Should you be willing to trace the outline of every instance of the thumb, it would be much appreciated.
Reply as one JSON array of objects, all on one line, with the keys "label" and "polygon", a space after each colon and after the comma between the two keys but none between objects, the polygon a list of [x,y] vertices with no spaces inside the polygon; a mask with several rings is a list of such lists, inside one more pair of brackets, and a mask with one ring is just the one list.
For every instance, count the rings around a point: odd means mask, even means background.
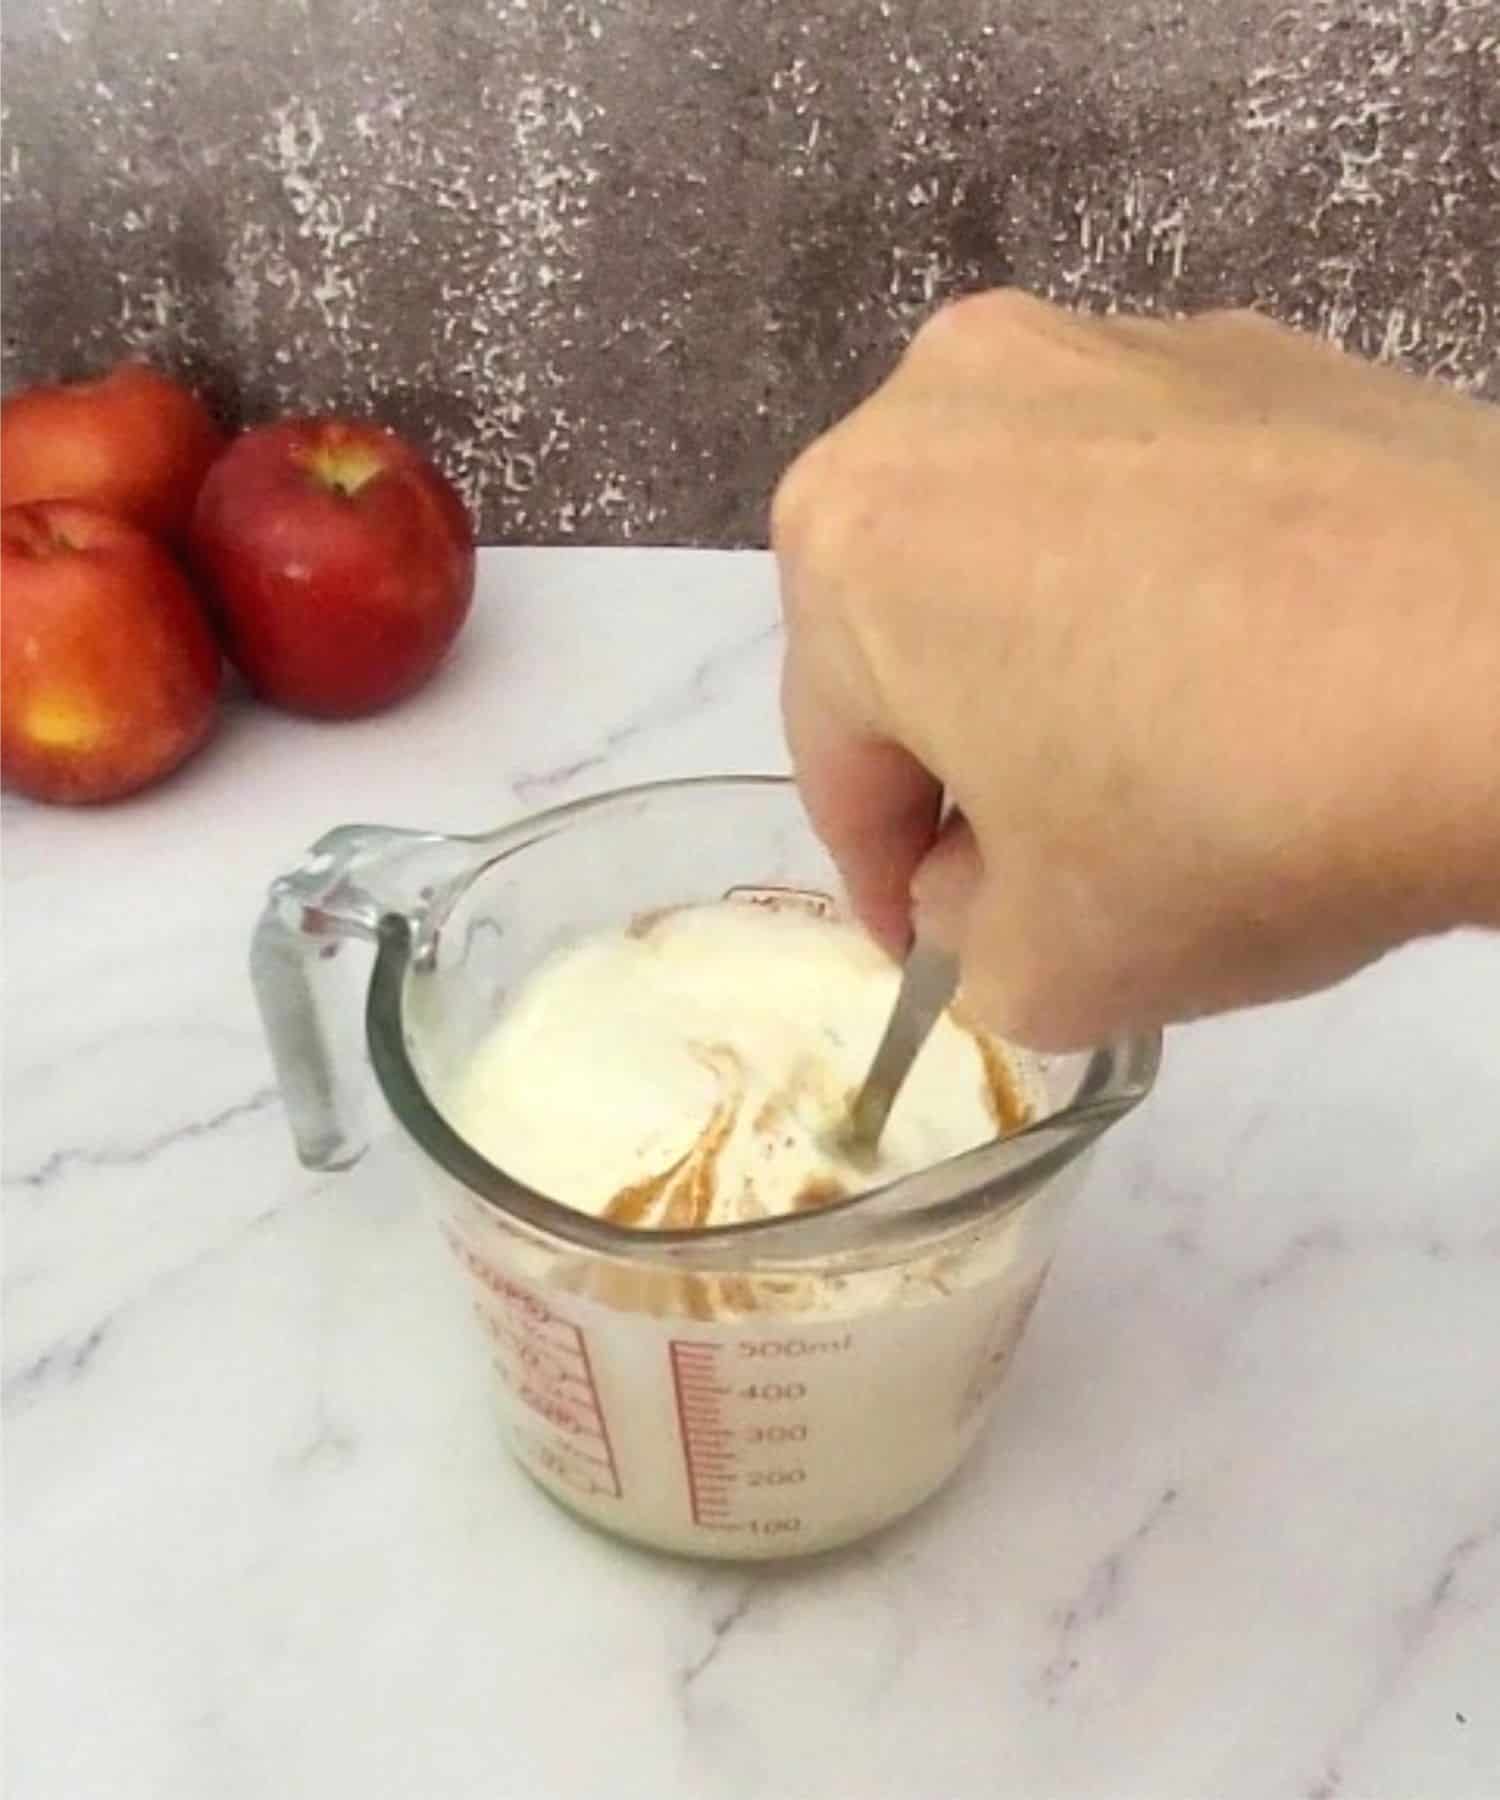
[{"label": "thumb", "polygon": [[946,819],[937,838],[916,869],[911,880],[913,926],[918,935],[955,954],[960,954],[969,938],[970,923],[983,880],[983,866],[974,832],[962,814],[954,812]]},{"label": "thumb", "polygon": [[951,952],[960,959],[959,995],[967,1010],[988,1028],[1012,1036],[1010,972],[994,960],[995,935],[992,916],[996,895],[986,884],[985,867],[974,832],[964,816],[955,812],[946,821],[938,838],[911,878],[913,931],[923,939]]}]

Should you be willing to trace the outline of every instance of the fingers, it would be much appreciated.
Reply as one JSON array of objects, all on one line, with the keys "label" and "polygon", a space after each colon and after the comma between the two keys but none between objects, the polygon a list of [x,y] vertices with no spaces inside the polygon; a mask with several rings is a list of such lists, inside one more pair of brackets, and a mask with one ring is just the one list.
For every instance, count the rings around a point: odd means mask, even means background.
[{"label": "fingers", "polygon": [[[1348,873],[1385,860],[1426,871],[1387,815],[1411,819],[1412,770],[1429,770],[1430,725],[1393,671],[1405,659],[1442,660],[1449,605],[1415,607],[1412,568],[1454,567],[1434,589],[1464,606],[1492,564],[1488,526],[1471,533],[1493,482],[1495,410],[1456,402],[1246,314],[1171,320],[1085,318],[1020,294],[988,293],[939,309],[879,390],[800,458],[780,484],[771,516],[790,646],[785,724],[809,812],[844,873],[855,909],[895,955],[907,948],[915,902],[920,927],[959,951],[965,996],[989,1026],[1039,1048],[1058,1048],[1294,988],[1350,943],[1353,899],[1376,908],[1375,944],[1397,941],[1383,884]],[[1369,720],[1384,720],[1401,775],[1386,796]],[[972,823],[938,835],[939,783]],[[1319,757],[1299,754],[1297,720],[1319,722]],[[1325,821],[1277,857],[1290,818]]]},{"label": "fingers", "polygon": [[[1005,841],[991,847],[991,862],[986,862],[969,822],[955,814],[912,877],[914,923],[921,936],[955,952],[960,960],[960,991],[967,1013],[1001,1036],[1041,1051],[1079,1050],[1113,1031],[1117,1020],[1101,1009],[1110,1003],[1108,984],[1096,972],[1078,968],[1072,958],[1059,962],[1051,939],[1060,922],[1037,916],[1033,884],[1014,879],[1018,872]],[[1072,945],[1078,940],[1062,925],[1062,933]],[[1055,901],[1066,898],[1051,889]]]},{"label": "fingers", "polygon": [[806,660],[794,644],[788,654],[783,677],[783,707],[787,737],[805,806],[814,827],[838,866],[856,915],[893,957],[903,957],[911,940],[910,881],[936,834],[941,798],[940,785],[908,751],[848,718],[833,696],[814,681]]}]

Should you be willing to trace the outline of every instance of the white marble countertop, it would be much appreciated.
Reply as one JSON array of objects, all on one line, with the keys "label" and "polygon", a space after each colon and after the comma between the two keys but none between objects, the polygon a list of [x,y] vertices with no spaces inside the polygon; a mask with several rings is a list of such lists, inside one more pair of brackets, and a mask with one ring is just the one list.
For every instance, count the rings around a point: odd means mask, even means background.
[{"label": "white marble countertop", "polygon": [[493,552],[463,651],[431,689],[389,717],[329,728],[237,706],[215,747],[168,787],[111,811],[6,807],[6,1325],[9,1794],[13,1800],[558,1800],[1101,1796],[1113,1800],[1481,1800],[1500,1789],[1500,941],[1470,937],[1410,950],[1327,996],[1174,1034],[1158,1094],[1102,1150],[983,1448],[940,1500],[881,1539],[809,1567],[745,1573],[639,1554],[575,1526],[509,1465],[493,1430],[482,1370],[426,1214],[379,1150],[353,1176],[312,1178],[293,1163],[245,982],[246,941],[266,881],[328,825],[354,819],[472,830],[564,796],[655,775],[779,765],[773,584],[764,558],[693,553]]}]

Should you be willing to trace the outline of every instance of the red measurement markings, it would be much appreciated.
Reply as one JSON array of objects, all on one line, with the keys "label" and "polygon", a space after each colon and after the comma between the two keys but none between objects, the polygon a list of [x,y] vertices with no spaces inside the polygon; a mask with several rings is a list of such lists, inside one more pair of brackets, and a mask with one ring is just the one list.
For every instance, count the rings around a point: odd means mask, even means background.
[{"label": "red measurement markings", "polygon": [[737,1529],[730,1516],[737,1461],[732,1445],[735,1434],[725,1425],[722,1401],[727,1389],[719,1380],[719,1345],[698,1341],[673,1339],[668,1348],[691,1516],[695,1524],[722,1530]]},{"label": "red measurement markings", "polygon": [[614,1485],[615,1496],[620,1497],[622,1491],[614,1452],[606,1417],[599,1401],[598,1391],[586,1338],[581,1331],[576,1331],[577,1347],[582,1359],[584,1374],[593,1403],[595,1413]]},{"label": "red measurement markings", "polygon": [[536,1292],[507,1278],[453,1234],[449,1238],[460,1259],[486,1290],[486,1299],[477,1310],[496,1347],[496,1366],[502,1378],[521,1402],[551,1429],[551,1439],[540,1458],[553,1472],[569,1478],[564,1465],[570,1461],[583,1465],[574,1484],[619,1498],[622,1492],[617,1463],[583,1330],[556,1313]]}]

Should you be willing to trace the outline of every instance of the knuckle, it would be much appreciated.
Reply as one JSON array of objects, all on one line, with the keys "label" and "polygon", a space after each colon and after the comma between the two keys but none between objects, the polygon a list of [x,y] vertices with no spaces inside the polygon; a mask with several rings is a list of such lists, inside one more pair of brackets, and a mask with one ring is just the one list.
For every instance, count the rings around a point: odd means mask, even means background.
[{"label": "knuckle", "polygon": [[1194,315],[1185,322],[1189,330],[1200,335],[1279,335],[1285,329],[1266,314],[1249,307],[1223,307],[1209,309]]},{"label": "knuckle", "polygon": [[983,304],[989,317],[1020,326],[1031,326],[1054,323],[1065,314],[1056,304],[1023,288],[1005,287],[990,290],[974,297]]},{"label": "knuckle", "polygon": [[886,509],[880,470],[860,457],[834,451],[821,442],[794,463],[778,487],[772,504],[771,537],[773,549],[815,580],[854,565]]},{"label": "knuckle", "polygon": [[981,339],[998,341],[1008,332],[1025,332],[1055,313],[1050,304],[1016,287],[977,291],[948,300],[921,325],[913,340],[913,349],[929,349]]},{"label": "knuckle", "polygon": [[827,490],[826,457],[818,442],[796,457],[781,477],[773,494],[770,512],[770,534],[772,547],[779,553],[798,550],[804,544],[811,521],[816,518]]},{"label": "knuckle", "polygon": [[824,489],[815,508],[810,512],[802,529],[801,558],[816,576],[831,581],[841,574],[847,576],[856,562],[864,534],[863,526],[869,514],[866,503],[858,484],[840,482]]},{"label": "knuckle", "polygon": [[1147,347],[1159,349],[1169,345],[1177,328],[1177,322],[1167,317],[1119,312],[1097,321],[1100,335],[1107,340],[1136,348]]}]

